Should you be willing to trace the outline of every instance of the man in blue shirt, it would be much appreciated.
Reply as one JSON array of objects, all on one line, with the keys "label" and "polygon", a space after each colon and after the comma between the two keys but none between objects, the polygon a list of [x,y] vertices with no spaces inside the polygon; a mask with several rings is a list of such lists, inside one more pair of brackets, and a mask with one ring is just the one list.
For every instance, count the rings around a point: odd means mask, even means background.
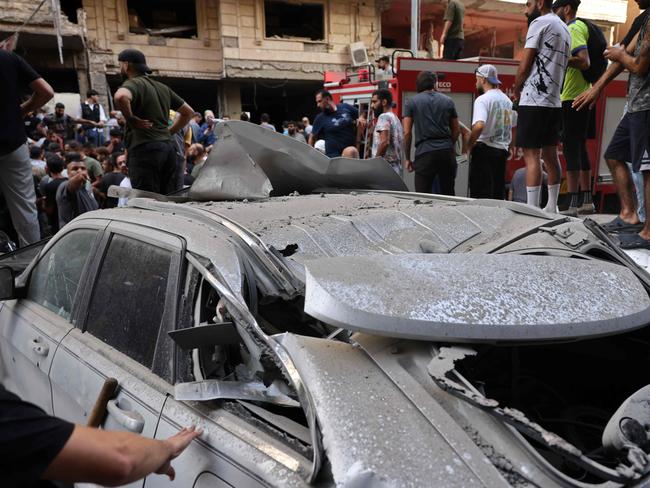
[{"label": "man in blue shirt", "polygon": [[321,89],[316,94],[316,103],[321,113],[317,115],[314,121],[312,131],[309,137],[309,143],[312,147],[318,139],[323,139],[325,142],[325,152],[327,156],[331,158],[341,156],[342,151],[349,146],[355,146],[356,142],[356,122],[359,114],[357,109],[351,105],[344,103],[338,105],[333,102],[332,96],[327,90]]}]

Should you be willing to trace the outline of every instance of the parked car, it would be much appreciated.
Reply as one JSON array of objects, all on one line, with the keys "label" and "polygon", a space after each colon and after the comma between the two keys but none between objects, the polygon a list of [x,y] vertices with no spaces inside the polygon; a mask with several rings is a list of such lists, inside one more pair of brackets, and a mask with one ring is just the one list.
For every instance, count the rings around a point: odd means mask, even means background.
[{"label": "parked car", "polygon": [[[0,351],[4,385],[50,413],[78,423],[85,423],[107,378],[116,378],[120,387],[108,403],[103,428],[132,431],[163,439],[187,424],[199,424],[205,432],[176,462],[177,486],[502,486],[628,486],[647,483],[648,449],[648,394],[650,300],[648,275],[625,256],[596,223],[546,214],[521,204],[418,195],[404,192],[354,192],[268,198],[255,201],[171,203],[135,197],[126,208],[83,213],[46,244],[25,268],[19,251],[0,257]],[[146,488],[170,486],[168,478],[150,474]]]}]

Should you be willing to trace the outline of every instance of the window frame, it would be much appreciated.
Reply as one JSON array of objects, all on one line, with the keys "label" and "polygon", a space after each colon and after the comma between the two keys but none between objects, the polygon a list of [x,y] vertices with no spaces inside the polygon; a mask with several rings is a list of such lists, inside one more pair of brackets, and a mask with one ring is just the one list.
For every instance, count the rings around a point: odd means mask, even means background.
[{"label": "window frame", "polygon": [[[262,24],[261,26],[264,40],[269,41],[301,42],[311,44],[328,44],[329,30],[328,28],[329,24],[329,3],[325,0],[307,0],[302,3],[317,5],[321,5],[323,9],[323,39],[315,40],[308,37],[302,37],[298,36],[290,37],[269,37],[267,31],[266,25],[267,25],[266,19],[267,15],[266,8],[266,0],[260,0],[262,17]],[[280,0],[268,0],[280,3],[292,4],[291,2]]]},{"label": "window frame", "polygon": [[96,269],[96,264],[101,247],[101,244],[105,238],[105,230],[109,223],[100,219],[85,219],[72,225],[66,226],[65,231],[61,231],[51,238],[18,279],[18,284],[24,291],[23,300],[48,311],[52,313],[57,313],[48,309],[41,304],[28,297],[29,288],[32,278],[34,270],[49,252],[52,247],[56,246],[58,242],[73,232],[87,230],[96,231],[97,233],[87,260],[81,272],[81,278],[76,292],[72,302],[72,307],[69,318],[61,317],[62,320],[65,320],[74,326],[78,323],[81,312],[83,309],[85,292],[88,287],[88,283],[92,274],[92,270]]},{"label": "window frame", "polygon": [[156,343],[152,367],[143,365],[127,354],[115,348],[116,352],[137,363],[163,380],[169,383],[174,382],[175,366],[173,360],[174,350],[172,352],[170,377],[162,377],[155,372],[157,364],[156,357],[162,340],[172,340],[167,337],[167,332],[174,329],[179,313],[179,304],[185,278],[184,263],[184,258],[186,251],[186,241],[180,236],[147,226],[113,221],[107,228],[98,251],[95,267],[89,275],[95,278],[88,281],[84,291],[83,306],[80,310],[77,328],[91,336],[96,340],[101,341],[86,329],[88,325],[91,299],[98,285],[99,273],[103,265],[113,236],[117,235],[142,242],[171,252],[171,258],[163,313]]}]

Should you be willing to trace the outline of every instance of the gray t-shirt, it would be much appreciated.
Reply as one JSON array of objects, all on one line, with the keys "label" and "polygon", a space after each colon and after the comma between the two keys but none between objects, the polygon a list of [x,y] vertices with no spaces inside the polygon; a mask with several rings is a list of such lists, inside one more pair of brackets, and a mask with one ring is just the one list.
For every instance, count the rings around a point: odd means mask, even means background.
[{"label": "gray t-shirt", "polygon": [[436,91],[432,90],[419,93],[407,101],[404,111],[404,117],[413,118],[415,137],[415,158],[431,151],[449,149],[453,147],[450,124],[451,120],[458,117],[454,103],[450,98]]},{"label": "gray t-shirt", "polygon": [[[650,110],[650,70],[644,75],[630,74],[629,79],[629,87],[628,112],[634,113],[635,112]],[[649,27],[650,16],[647,16],[642,26],[639,33],[637,44],[635,51],[635,57],[639,55],[641,48]]]},{"label": "gray t-shirt", "polygon": [[98,205],[91,191],[85,187],[80,188],[76,193],[69,193],[67,189],[69,181],[66,181],[59,185],[56,195],[56,201],[58,209],[59,223],[60,228],[78,216],[86,212],[98,209]]}]

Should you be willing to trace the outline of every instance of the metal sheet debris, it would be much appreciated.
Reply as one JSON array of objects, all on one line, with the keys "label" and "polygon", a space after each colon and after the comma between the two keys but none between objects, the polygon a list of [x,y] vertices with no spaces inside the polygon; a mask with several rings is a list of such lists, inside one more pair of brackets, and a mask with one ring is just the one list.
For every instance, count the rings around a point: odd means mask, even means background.
[{"label": "metal sheet debris", "polygon": [[212,380],[204,380],[193,382],[181,383],[174,385],[174,399],[181,401],[204,401],[220,399],[231,399],[257,401],[265,402],[283,406],[295,407],[299,407],[300,403],[294,400],[282,392],[274,382],[268,388],[262,382],[247,382]]},{"label": "metal sheet debris", "polygon": [[[571,258],[504,254],[490,255],[458,254],[442,255],[438,254],[416,255],[403,254],[390,256],[325,258],[306,262],[305,312],[329,324],[350,330],[401,338],[450,342],[542,341],[584,338],[623,332],[645,326],[650,320],[650,298],[642,285],[629,269],[612,263]],[[576,286],[578,281],[590,283],[589,287]]]},{"label": "metal sheet debris", "polygon": [[287,195],[294,192],[305,194],[325,188],[394,190],[407,191],[403,181],[383,158],[361,159],[329,158],[309,145],[251,123],[239,121],[227,121],[216,125],[217,140],[204,166],[189,191],[190,199],[199,201],[241,199],[258,199],[270,196]]}]

